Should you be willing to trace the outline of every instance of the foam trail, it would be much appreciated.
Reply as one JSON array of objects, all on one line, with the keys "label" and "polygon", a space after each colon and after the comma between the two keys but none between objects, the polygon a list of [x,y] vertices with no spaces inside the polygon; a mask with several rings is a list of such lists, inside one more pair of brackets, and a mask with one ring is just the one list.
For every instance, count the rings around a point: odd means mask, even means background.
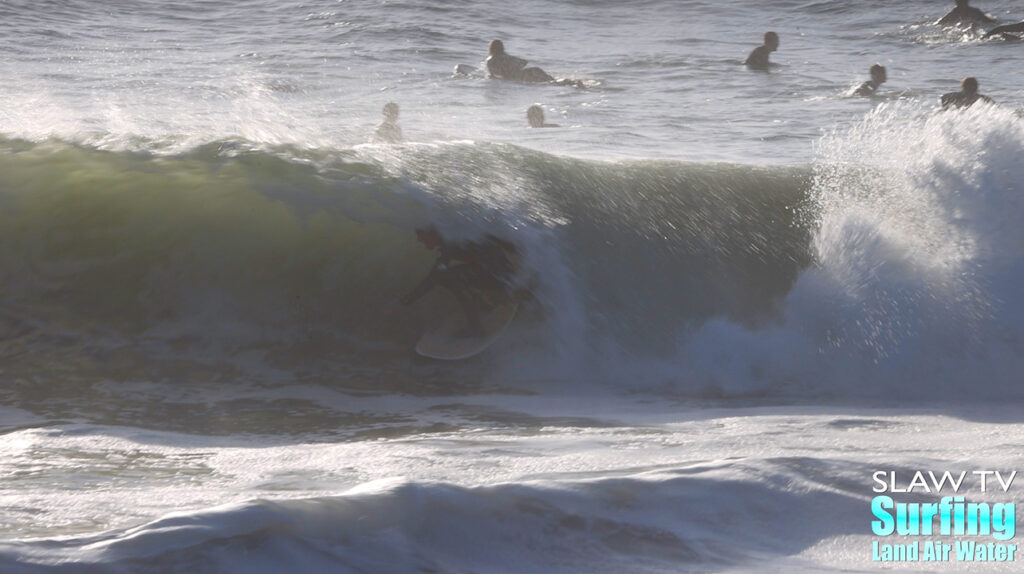
[{"label": "foam trail", "polygon": [[[3,565],[30,571],[81,572],[101,563],[108,571],[163,572],[276,572],[289,567],[308,572],[375,572],[388,573],[474,570],[483,568],[490,572],[640,572],[649,573],[718,571],[766,553],[789,553],[803,549],[826,536],[857,532],[856,520],[822,520],[818,509],[827,505],[838,516],[852,517],[861,503],[854,497],[813,486],[811,492],[788,493],[772,484],[784,478],[802,480],[783,464],[773,470],[779,475],[763,482],[746,480],[742,468],[711,464],[661,473],[581,482],[504,484],[472,488],[388,479],[358,487],[345,495],[301,500],[261,501],[169,516],[135,528],[89,538],[19,544],[21,560]],[[795,523],[816,523],[816,530],[794,528],[781,538],[773,525],[782,515]],[[744,540],[741,549],[722,542],[727,540]]]}]

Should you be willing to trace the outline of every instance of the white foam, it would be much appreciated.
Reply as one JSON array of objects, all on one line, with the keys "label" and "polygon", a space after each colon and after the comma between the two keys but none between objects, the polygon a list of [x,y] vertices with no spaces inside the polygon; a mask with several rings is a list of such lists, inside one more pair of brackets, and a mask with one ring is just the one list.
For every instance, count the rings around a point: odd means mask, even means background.
[{"label": "white foam", "polygon": [[674,365],[681,373],[675,387],[687,393],[715,388],[727,394],[836,395],[984,398],[1018,396],[1024,392],[1016,379],[1021,367],[1022,318],[1019,286],[1022,280],[1022,200],[1024,127],[1010,110],[980,106],[961,112],[935,114],[909,105],[882,105],[853,128],[839,130],[820,142],[812,211],[816,224],[813,267],[804,272],[788,296],[779,322],[753,329],[716,319],[685,343]]}]

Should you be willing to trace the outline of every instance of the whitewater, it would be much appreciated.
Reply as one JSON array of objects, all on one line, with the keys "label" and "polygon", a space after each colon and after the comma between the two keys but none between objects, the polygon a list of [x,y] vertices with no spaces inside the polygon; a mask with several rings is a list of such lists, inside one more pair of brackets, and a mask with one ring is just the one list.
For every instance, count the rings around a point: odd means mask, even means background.
[{"label": "whitewater", "polygon": [[[0,492],[0,570],[6,573],[265,572],[732,572],[1017,571],[1015,561],[879,562],[872,544],[999,542],[988,536],[879,537],[872,530],[875,472],[896,473],[889,495],[903,503],[936,503],[953,492],[904,491],[913,474],[1024,470],[1024,300],[1024,178],[1019,43],[933,24],[950,6],[928,2],[539,2],[115,2],[77,1],[0,3]],[[416,241],[414,230],[429,225],[453,242],[495,236],[516,246],[523,259],[517,281],[532,294],[509,329],[487,351],[467,361],[441,362],[416,356],[414,344],[459,307],[443,289],[408,307],[398,301],[431,270],[435,256]],[[458,64],[478,68],[493,38],[552,74],[582,81],[578,86],[523,85],[452,72]],[[937,100],[970,74],[996,103],[942,113]],[[747,70],[742,62],[768,29],[782,37],[769,72]],[[973,481],[958,494],[975,503],[1013,504],[1024,484],[995,487],[983,490]],[[372,143],[383,104],[398,102],[404,142]],[[876,61],[890,70],[876,98],[850,96]],[[977,5],[1006,24],[1024,17],[1013,2]],[[525,109],[535,103],[561,128],[530,129]]]}]

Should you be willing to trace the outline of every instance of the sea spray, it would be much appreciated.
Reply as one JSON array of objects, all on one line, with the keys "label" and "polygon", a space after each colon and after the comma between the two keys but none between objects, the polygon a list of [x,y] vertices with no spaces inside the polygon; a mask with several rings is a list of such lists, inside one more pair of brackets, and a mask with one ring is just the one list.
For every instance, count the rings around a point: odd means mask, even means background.
[{"label": "sea spray", "polygon": [[961,112],[935,113],[910,105],[883,105],[849,128],[838,129],[818,143],[814,183],[804,214],[812,228],[813,265],[803,273],[788,296],[780,322],[756,332],[719,321],[708,325],[682,348],[678,389],[719,388],[728,393],[856,394],[878,397],[937,397],[968,390],[978,398],[1020,391],[1015,379],[1020,367],[1021,320],[1018,301],[1021,272],[1020,189],[1024,182],[1024,169],[1018,160],[1024,149],[1024,129],[1011,112],[983,106]]}]

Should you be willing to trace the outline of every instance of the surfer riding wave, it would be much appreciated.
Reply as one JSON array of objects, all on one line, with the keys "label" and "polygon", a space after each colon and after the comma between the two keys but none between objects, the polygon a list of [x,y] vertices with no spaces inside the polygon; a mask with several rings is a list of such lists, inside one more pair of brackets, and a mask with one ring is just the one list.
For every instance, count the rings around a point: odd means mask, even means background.
[{"label": "surfer riding wave", "polygon": [[512,258],[518,257],[518,251],[515,246],[492,235],[487,235],[482,241],[446,242],[434,227],[416,229],[417,240],[429,249],[438,251],[438,257],[428,275],[409,293],[401,299],[402,304],[410,305],[439,285],[443,286],[453,294],[464,312],[468,329],[461,335],[469,337],[484,336],[485,330],[480,317],[496,304],[486,296],[495,293],[507,298],[513,295],[510,291],[512,280],[517,270]]}]

